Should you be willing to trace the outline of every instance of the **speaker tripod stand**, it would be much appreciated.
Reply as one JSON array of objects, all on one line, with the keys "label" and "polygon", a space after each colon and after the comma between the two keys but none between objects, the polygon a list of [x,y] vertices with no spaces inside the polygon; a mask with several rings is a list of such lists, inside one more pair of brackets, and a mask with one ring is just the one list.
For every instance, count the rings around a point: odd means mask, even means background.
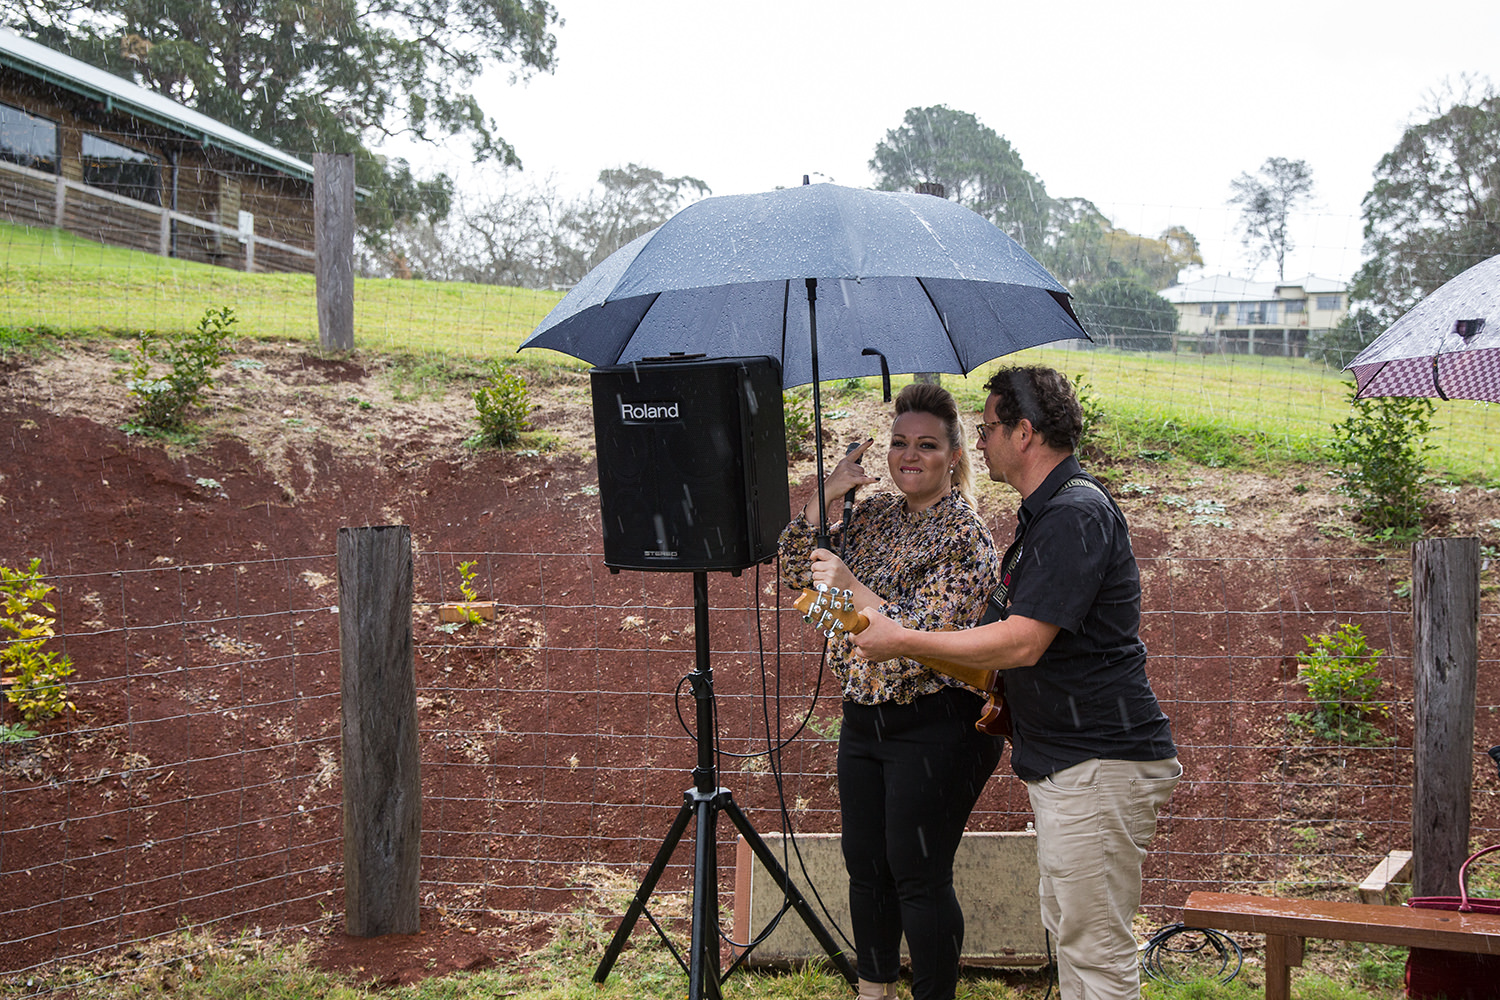
[{"label": "speaker tripod stand", "polygon": [[[697,764],[693,771],[694,785],[684,793],[684,802],[593,975],[596,984],[602,984],[634,928],[690,821],[696,819],[690,954],[685,968],[689,976],[689,1000],[721,997],[716,821],[721,812],[727,815],[842,975],[852,986],[857,979],[855,970],[769,848],[734,801],[729,789],[718,786],[714,747],[715,730],[712,674],[709,660],[707,578],[705,571],[693,572],[696,666],[689,679],[696,706]],[[646,913],[663,941],[673,948],[659,924]],[[680,964],[684,964],[680,955],[672,949]]]}]

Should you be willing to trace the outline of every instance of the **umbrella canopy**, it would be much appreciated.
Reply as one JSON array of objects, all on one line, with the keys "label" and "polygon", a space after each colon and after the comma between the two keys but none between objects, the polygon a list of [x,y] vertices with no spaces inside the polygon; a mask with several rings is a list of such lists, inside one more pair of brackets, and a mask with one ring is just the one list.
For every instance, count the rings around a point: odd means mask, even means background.
[{"label": "umbrella canopy", "polygon": [[1377,396],[1420,396],[1500,402],[1500,254],[1473,266],[1428,295],[1360,353],[1346,368],[1355,374],[1358,398]]},{"label": "umbrella canopy", "polygon": [[894,371],[966,374],[987,361],[1017,350],[1063,339],[1087,339],[1062,285],[1016,243],[983,217],[953,202],[932,195],[877,192],[819,183],[758,194],[709,198],[686,207],[661,226],[617,251],[588,274],[547,316],[520,348],[550,348],[604,367],[677,352],[715,357],[771,356],[781,363],[783,386],[882,373],[877,351]]}]

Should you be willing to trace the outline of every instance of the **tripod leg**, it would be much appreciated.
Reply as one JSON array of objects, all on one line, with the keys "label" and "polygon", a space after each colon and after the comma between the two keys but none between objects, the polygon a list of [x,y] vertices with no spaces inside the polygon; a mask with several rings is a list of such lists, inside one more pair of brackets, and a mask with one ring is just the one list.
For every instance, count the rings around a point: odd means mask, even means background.
[{"label": "tripod leg", "polygon": [[688,1000],[699,1000],[705,994],[717,1000],[721,997],[719,978],[721,969],[718,928],[717,845],[716,832],[719,797],[724,794],[722,789],[714,796],[698,796],[697,819]]},{"label": "tripod leg", "polygon": [[694,814],[694,796],[691,790],[684,796],[684,802],[644,879],[641,883],[627,911],[604,954],[593,978],[596,984],[603,984],[638,919],[644,911],[647,902]]},{"label": "tripod leg", "polygon": [[857,973],[842,949],[825,928],[801,892],[792,882],[774,854],[726,791],[722,796],[721,808],[728,814],[776,884],[781,886],[797,912],[840,973],[853,986],[857,981]]}]

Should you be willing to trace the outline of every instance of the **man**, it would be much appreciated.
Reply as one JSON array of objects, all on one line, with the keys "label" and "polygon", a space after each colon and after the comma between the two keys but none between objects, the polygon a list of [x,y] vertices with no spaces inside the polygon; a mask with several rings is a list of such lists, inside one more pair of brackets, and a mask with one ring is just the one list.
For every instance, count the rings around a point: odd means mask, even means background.
[{"label": "man", "polygon": [[961,631],[923,632],[905,629],[866,607],[870,625],[853,638],[858,652],[873,662],[903,655],[964,676],[994,670],[994,691],[1003,692],[1011,728],[1012,768],[1026,782],[1035,817],[1043,923],[1055,942],[1063,1000],[1135,1000],[1139,995],[1137,944],[1131,927],[1141,894],[1141,864],[1159,812],[1182,774],[1168,724],[1145,675],[1146,650],[1139,638],[1140,582],[1125,519],[1101,485],[1082,472],[1074,453],[1082,430],[1082,411],[1066,376],[1050,368],[1001,369],[991,380],[977,442],[992,480],[1012,485],[1022,496],[1015,541],[1002,562],[1002,578],[984,625]]}]

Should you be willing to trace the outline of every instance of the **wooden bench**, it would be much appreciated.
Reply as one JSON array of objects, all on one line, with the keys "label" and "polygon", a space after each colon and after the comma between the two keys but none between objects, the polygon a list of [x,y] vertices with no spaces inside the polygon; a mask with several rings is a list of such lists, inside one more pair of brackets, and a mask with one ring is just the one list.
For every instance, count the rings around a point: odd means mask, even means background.
[{"label": "wooden bench", "polygon": [[1193,891],[1183,907],[1181,922],[1188,927],[1265,934],[1266,1000],[1290,1000],[1290,968],[1302,965],[1304,939],[1314,938],[1486,954],[1500,954],[1500,916],[1350,902],[1290,899]]}]

